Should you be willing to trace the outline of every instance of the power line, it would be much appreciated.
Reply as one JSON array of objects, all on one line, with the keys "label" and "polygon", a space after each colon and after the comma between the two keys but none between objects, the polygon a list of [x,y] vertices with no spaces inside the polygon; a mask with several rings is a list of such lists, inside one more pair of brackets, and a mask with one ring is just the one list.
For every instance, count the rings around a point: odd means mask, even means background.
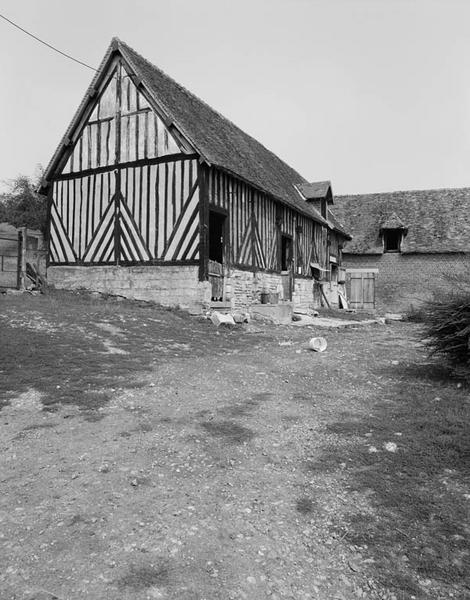
[{"label": "power line", "polygon": [[48,43],[26,30],[21,27],[0,13],[0,17],[18,29],[42,44],[55,51],[65,57],[96,72],[98,70],[81,61],[62,51]]}]

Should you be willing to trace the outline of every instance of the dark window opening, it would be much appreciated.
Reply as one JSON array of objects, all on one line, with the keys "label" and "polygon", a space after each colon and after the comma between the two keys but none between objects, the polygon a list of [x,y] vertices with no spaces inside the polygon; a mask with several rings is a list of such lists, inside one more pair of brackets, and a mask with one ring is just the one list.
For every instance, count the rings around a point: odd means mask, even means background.
[{"label": "dark window opening", "polygon": [[402,231],[397,229],[397,230],[383,230],[384,248],[384,252],[400,252],[401,246],[402,235]]},{"label": "dark window opening", "polygon": [[281,270],[284,271],[290,270],[292,262],[292,238],[282,235],[281,238]]},{"label": "dark window opening", "polygon": [[215,261],[219,263],[224,263],[224,254],[225,220],[226,219],[225,215],[210,211],[209,216],[209,260]]},{"label": "dark window opening", "polygon": [[330,275],[330,282],[335,283],[339,282],[338,281],[338,265],[333,263],[331,263],[330,266],[331,266]]}]

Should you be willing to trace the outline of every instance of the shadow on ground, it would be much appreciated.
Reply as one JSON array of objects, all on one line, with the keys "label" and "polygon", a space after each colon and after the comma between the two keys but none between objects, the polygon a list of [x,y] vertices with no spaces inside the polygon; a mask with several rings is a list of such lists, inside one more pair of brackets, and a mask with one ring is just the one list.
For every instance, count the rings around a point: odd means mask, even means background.
[{"label": "shadow on ground", "polygon": [[172,311],[150,305],[127,301],[93,299],[88,295],[57,292],[47,297],[5,297],[1,298],[3,317],[0,321],[0,409],[22,394],[42,403],[44,410],[55,411],[59,405],[73,405],[85,412],[89,419],[101,419],[100,408],[105,407],[116,388],[136,388],[148,384],[147,375],[162,363],[191,356],[214,355],[226,352],[228,345],[236,344],[239,333],[226,330],[219,332],[207,321],[196,319],[181,311]]},{"label": "shadow on ground", "polygon": [[[316,473],[338,472],[341,467],[345,484],[349,492],[364,500],[344,514],[339,525],[335,526],[350,544],[354,544],[373,559],[373,568],[370,573],[399,598],[466,598],[470,596],[470,536],[467,487],[469,480],[470,435],[468,426],[470,414],[467,392],[448,379],[446,369],[429,364],[393,368],[401,370],[398,387],[385,391],[370,414],[362,417],[352,412],[328,426],[328,431],[337,436],[338,443],[324,449],[317,461],[307,463],[307,470]],[[437,595],[434,586],[444,586],[450,595]],[[304,499],[298,510],[307,511],[309,499]]]}]

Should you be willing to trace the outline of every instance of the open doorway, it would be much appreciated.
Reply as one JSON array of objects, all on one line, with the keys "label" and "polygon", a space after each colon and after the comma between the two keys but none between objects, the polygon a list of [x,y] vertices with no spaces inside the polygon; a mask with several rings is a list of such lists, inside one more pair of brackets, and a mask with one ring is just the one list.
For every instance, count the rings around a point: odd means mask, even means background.
[{"label": "open doorway", "polygon": [[281,271],[290,271],[292,262],[292,238],[285,235],[281,235]]},{"label": "open doorway", "polygon": [[293,285],[292,276],[293,252],[293,242],[292,237],[282,234],[281,237],[281,254],[280,258],[281,274],[283,290],[283,299],[288,301],[292,300],[292,289]]},{"label": "open doorway", "polygon": [[224,249],[225,227],[226,216],[217,212],[211,211],[209,213],[209,260],[215,261],[219,263],[223,264],[224,260]]},{"label": "open doorway", "polygon": [[209,211],[209,280],[212,288],[211,295],[212,301],[223,301],[224,279],[225,246],[226,230],[226,215],[215,211]]}]

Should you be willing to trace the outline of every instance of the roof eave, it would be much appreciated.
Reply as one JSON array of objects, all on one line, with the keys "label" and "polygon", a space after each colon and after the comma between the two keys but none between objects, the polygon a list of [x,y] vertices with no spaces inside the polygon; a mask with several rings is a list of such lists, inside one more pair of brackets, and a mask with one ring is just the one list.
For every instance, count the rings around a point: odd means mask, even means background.
[{"label": "roof eave", "polygon": [[313,215],[307,211],[304,211],[300,208],[296,206],[292,206],[289,202],[256,184],[246,178],[222,165],[216,163],[212,163],[213,166],[235,177],[277,201],[291,209],[325,226],[330,229],[332,229],[331,224],[318,213],[310,205],[310,209],[315,211],[318,215]]}]

